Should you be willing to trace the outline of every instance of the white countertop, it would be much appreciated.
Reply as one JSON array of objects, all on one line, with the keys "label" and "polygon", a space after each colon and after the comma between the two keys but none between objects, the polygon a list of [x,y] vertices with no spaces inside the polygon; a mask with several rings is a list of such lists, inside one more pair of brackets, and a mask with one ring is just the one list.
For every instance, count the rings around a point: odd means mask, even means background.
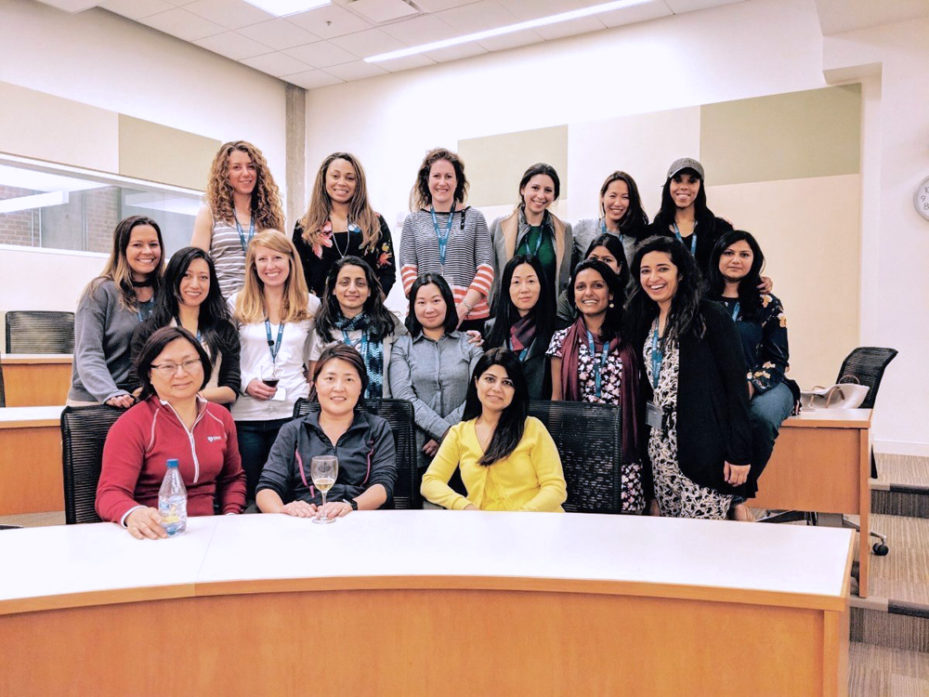
[{"label": "white countertop", "polygon": [[0,577],[0,613],[17,610],[2,608],[5,601],[152,587],[188,587],[190,596],[198,584],[299,579],[419,577],[540,579],[546,581],[581,581],[668,586],[667,597],[677,597],[677,586],[756,592],[842,598],[852,531],[838,529],[605,515],[429,511],[358,511],[328,526],[282,515],[221,516],[189,519],[187,534],[161,541],[134,540],[126,531],[110,523],[0,531],[0,555],[4,569]]},{"label": "white countertop", "polygon": [[24,423],[53,420],[59,422],[64,405],[58,405],[54,406],[44,406],[10,407],[0,408],[0,424],[9,423]]}]

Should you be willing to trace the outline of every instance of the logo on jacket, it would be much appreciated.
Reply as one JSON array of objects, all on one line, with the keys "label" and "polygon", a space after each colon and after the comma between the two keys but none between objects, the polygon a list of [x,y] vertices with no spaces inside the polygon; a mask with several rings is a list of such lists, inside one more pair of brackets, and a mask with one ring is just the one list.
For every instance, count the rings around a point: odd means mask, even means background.
[{"label": "logo on jacket", "polygon": [[222,440],[223,437],[219,435],[214,435],[216,436],[207,436],[207,442],[212,443],[219,440]]}]

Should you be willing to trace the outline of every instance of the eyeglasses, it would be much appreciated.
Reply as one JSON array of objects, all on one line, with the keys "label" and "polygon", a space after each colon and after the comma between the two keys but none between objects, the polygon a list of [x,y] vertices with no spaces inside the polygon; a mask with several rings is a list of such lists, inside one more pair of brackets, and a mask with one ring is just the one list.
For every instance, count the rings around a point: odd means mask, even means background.
[{"label": "eyeglasses", "polygon": [[184,372],[189,374],[202,371],[203,367],[199,358],[185,361],[179,364],[173,363],[163,363],[159,365],[151,365],[152,369],[157,371],[162,377],[172,377],[180,367]]}]

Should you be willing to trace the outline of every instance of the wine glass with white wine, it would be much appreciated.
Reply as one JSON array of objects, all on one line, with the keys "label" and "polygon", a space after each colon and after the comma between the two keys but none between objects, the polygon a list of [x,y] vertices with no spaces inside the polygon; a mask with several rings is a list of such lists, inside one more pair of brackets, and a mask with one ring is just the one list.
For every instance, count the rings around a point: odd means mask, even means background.
[{"label": "wine glass with white wine", "polygon": [[[338,475],[338,459],[334,456],[315,456],[311,458],[311,476],[314,486],[321,492],[322,498],[322,505],[325,506],[327,493],[335,483]],[[336,519],[323,516],[319,511],[312,521],[315,523],[332,523]]]}]

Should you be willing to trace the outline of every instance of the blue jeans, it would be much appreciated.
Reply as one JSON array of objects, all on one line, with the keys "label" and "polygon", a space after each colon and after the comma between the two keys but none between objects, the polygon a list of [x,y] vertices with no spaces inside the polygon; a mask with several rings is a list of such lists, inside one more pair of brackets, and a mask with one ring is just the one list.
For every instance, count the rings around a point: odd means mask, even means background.
[{"label": "blue jeans", "polygon": [[236,421],[237,436],[238,446],[242,461],[242,466],[246,474],[247,498],[249,502],[254,501],[257,484],[263,467],[267,460],[271,448],[281,427],[292,419],[286,418],[266,421]]},{"label": "blue jeans", "polygon": [[752,464],[748,479],[743,488],[745,498],[738,495],[732,503],[741,503],[747,498],[753,497],[757,491],[757,482],[771,456],[781,423],[791,414],[794,403],[793,394],[787,384],[782,382],[770,389],[753,397],[750,403],[750,422],[752,434]]}]

